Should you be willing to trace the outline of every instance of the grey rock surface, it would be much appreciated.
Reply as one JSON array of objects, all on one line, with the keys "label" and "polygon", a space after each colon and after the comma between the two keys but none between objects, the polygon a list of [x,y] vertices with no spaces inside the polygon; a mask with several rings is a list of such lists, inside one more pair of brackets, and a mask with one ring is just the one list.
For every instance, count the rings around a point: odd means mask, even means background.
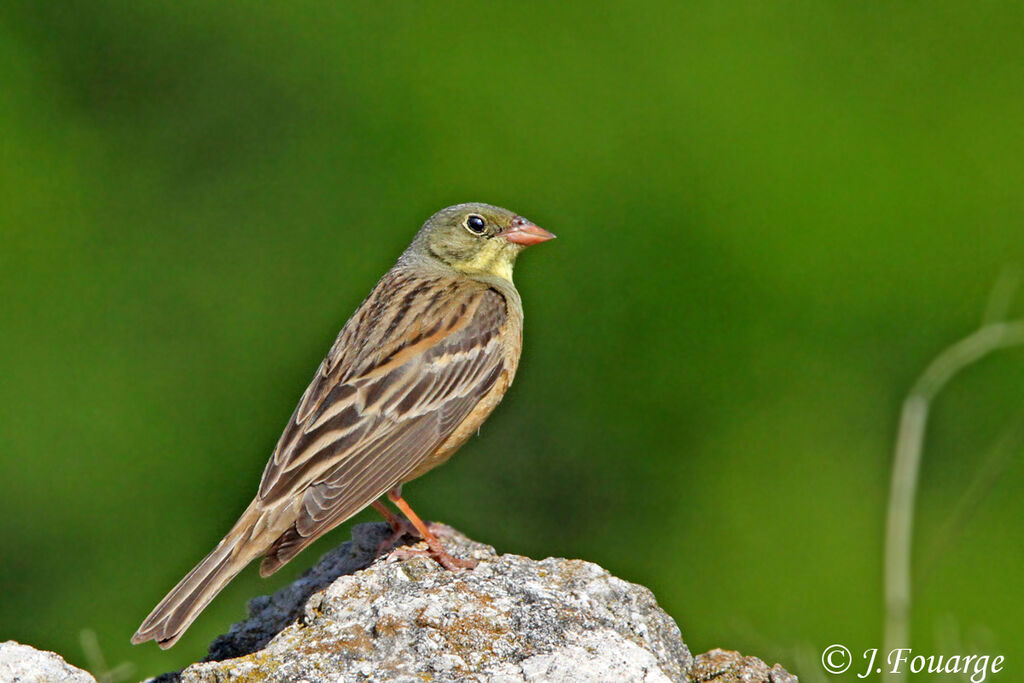
[{"label": "grey rock surface", "polygon": [[772,669],[756,658],[715,650],[694,661],[674,621],[657,604],[650,590],[617,578],[590,562],[552,558],[539,561],[515,555],[503,555],[446,527],[441,539],[452,554],[479,560],[476,569],[454,574],[424,556],[409,557],[409,548],[378,558],[377,547],[390,533],[386,524],[366,524],[354,527],[352,540],[325,555],[313,569],[275,594],[250,601],[250,617],[213,642],[207,660],[156,680],[160,683],[222,683],[237,681],[303,681],[307,683],[359,681],[494,681],[504,683],[531,681],[690,681],[792,683],[797,679],[777,665]]},{"label": "grey rock surface", "polygon": [[95,678],[88,673],[69,664],[61,657],[53,652],[43,651],[12,641],[0,642],[0,681],[6,683],[96,683]]},{"label": "grey rock surface", "polygon": [[365,524],[353,529],[353,540],[332,551],[298,581],[272,596],[252,600],[249,618],[212,643],[209,661],[186,667],[178,680],[189,683],[237,680],[304,681],[611,681],[683,681],[693,661],[674,621],[658,606],[649,589],[618,579],[591,562],[550,558],[540,561],[514,555],[499,555],[492,549],[449,529],[441,539],[455,556],[476,558],[480,564],[471,571],[451,573],[424,556],[392,561],[395,556],[376,558],[376,548],[389,532],[385,524]]},{"label": "grey rock surface", "polygon": [[782,665],[776,664],[770,668],[762,661],[754,657],[745,657],[738,652],[719,649],[715,649],[696,657],[690,673],[691,680],[696,683],[798,683],[797,677],[783,669]]}]

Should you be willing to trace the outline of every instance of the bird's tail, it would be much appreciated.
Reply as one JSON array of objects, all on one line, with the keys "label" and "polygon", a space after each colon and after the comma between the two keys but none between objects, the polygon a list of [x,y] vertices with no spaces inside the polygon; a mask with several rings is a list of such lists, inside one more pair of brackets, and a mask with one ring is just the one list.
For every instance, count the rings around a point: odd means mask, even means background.
[{"label": "bird's tail", "polygon": [[254,501],[218,545],[168,593],[143,622],[131,639],[134,645],[153,639],[163,650],[171,647],[210,602],[251,560],[260,555],[266,549],[252,538],[262,512]]}]

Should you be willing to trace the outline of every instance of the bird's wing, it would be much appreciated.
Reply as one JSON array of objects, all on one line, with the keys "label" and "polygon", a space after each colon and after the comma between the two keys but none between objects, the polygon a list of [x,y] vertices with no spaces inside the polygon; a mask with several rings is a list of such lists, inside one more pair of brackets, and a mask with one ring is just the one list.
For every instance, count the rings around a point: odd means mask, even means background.
[{"label": "bird's wing", "polygon": [[[506,371],[501,332],[507,316],[506,299],[496,291],[456,280],[412,278],[399,274],[386,277],[347,324],[301,400],[264,473],[259,496],[265,506],[301,500],[297,521],[274,548],[282,564],[303,546],[378,498],[430,456],[452,433]],[[293,553],[283,546],[296,545]]]}]

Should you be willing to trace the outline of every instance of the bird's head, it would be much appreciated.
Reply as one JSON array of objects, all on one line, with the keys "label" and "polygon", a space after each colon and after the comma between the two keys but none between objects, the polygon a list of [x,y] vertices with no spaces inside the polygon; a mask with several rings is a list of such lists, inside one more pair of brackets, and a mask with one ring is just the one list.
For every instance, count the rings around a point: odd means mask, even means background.
[{"label": "bird's head", "polygon": [[556,236],[506,209],[482,203],[467,203],[448,207],[435,214],[424,224],[407,252],[417,258],[434,259],[468,276],[495,276],[511,281],[513,267],[516,257],[525,247],[552,239]]}]

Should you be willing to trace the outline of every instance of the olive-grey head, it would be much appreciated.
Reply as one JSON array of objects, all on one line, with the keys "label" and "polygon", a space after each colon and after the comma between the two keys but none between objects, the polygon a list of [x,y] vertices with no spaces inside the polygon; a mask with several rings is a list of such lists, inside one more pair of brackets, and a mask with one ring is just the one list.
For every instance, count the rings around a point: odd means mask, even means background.
[{"label": "olive-grey head", "polygon": [[554,235],[513,212],[503,208],[482,203],[465,203],[442,209],[427,220],[402,258],[406,261],[428,259],[470,276],[492,276],[511,281],[514,262],[519,252],[527,246],[552,239]]}]

